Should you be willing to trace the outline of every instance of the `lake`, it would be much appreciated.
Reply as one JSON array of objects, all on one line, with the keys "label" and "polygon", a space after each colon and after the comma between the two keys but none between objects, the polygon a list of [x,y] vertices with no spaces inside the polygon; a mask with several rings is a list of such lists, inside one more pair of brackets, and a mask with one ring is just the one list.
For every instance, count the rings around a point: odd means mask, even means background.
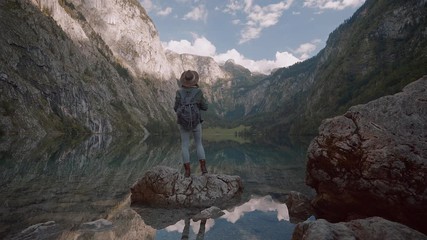
[{"label": "lake", "polygon": [[[283,200],[290,191],[296,191],[309,195],[314,193],[304,183],[305,174],[306,152],[309,140],[299,141],[285,141],[280,146],[244,141],[222,140],[209,141],[208,135],[204,141],[208,171],[212,173],[238,175],[243,179],[244,191],[240,203],[229,209],[223,209],[223,215],[217,218],[194,222],[190,219],[176,219],[174,212],[166,213],[164,224],[156,229],[148,223],[164,215],[142,216],[129,205],[130,188],[146,171],[155,166],[161,165],[182,169],[179,136],[151,136],[147,138],[116,138],[106,135],[94,135],[83,139],[72,139],[52,138],[42,139],[20,138],[3,138],[0,143],[0,239],[179,239],[183,236],[191,239],[290,239],[295,225],[289,221],[288,209]],[[191,154],[193,174],[200,174],[195,152]]]}]

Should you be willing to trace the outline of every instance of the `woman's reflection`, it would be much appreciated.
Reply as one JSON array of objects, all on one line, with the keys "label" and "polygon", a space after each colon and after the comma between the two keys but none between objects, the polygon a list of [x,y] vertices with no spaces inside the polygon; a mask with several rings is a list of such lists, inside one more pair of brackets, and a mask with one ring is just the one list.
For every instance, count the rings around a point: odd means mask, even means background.
[{"label": "woman's reflection", "polygon": [[[203,219],[200,221],[200,225],[199,230],[197,234],[196,240],[202,240],[204,239],[205,231],[205,227],[207,220],[208,219]],[[185,226],[183,230],[181,240],[188,240],[189,238],[190,222],[190,218],[186,218],[184,222],[185,222]]]}]

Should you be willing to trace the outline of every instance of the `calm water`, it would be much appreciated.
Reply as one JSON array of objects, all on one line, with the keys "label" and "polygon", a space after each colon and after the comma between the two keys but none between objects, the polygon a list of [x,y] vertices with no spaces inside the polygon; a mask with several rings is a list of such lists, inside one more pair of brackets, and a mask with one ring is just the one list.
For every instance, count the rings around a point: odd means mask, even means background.
[{"label": "calm water", "polygon": [[[171,212],[153,217],[140,214],[129,206],[129,187],[149,169],[158,165],[162,165],[181,169],[179,137],[150,137],[146,139],[134,138],[116,139],[109,136],[96,135],[86,139],[73,140],[57,139],[1,139],[0,144],[0,239],[181,239],[181,235],[189,235],[189,239],[290,239],[294,226],[289,220],[288,210],[283,200],[288,192],[293,190],[311,195],[311,190],[304,185],[306,148],[308,143],[288,143],[279,147],[262,144],[240,143],[234,141],[204,142],[209,172],[242,176],[245,187],[241,202],[234,207],[223,210],[224,214],[218,218],[195,222],[189,219],[179,219],[178,214]],[[161,227],[149,224],[153,218],[165,218]],[[196,161],[192,161],[193,174],[200,174]],[[191,160],[195,159],[194,152]]]}]

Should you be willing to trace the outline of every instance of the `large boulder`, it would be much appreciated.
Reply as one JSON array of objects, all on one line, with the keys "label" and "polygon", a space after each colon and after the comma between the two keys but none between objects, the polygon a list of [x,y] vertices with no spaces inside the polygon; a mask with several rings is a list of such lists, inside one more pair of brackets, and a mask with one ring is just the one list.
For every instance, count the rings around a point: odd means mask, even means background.
[{"label": "large boulder", "polygon": [[307,196],[299,192],[294,191],[290,191],[287,196],[285,202],[289,212],[290,222],[295,224],[306,220],[311,216],[314,214],[313,209],[311,205],[311,199]]},{"label": "large boulder", "polygon": [[291,240],[300,240],[337,239],[350,239],[377,240],[423,240],[427,239],[426,235],[419,232],[404,225],[378,217],[373,217],[371,218],[355,220],[349,222],[331,223],[323,219],[315,220],[317,221],[299,223],[296,227]]},{"label": "large boulder", "polygon": [[186,178],[176,169],[163,166],[158,166],[146,172],[146,174],[131,187],[131,200],[132,204],[137,203],[155,207],[180,208],[184,207],[197,208],[203,208],[213,206],[224,206],[233,201],[239,199],[243,189],[241,178],[238,176],[233,176],[218,174],[207,174],[200,176],[193,176]]},{"label": "large boulder", "polygon": [[406,86],[403,91],[391,96],[386,96],[363,105],[353,106],[345,115],[325,120],[319,128],[319,134],[311,143],[308,150],[308,156],[306,182],[316,190],[317,194],[312,202],[318,217],[334,222],[371,216],[381,216],[388,219],[406,224],[425,233],[427,232],[427,174],[427,76]]}]

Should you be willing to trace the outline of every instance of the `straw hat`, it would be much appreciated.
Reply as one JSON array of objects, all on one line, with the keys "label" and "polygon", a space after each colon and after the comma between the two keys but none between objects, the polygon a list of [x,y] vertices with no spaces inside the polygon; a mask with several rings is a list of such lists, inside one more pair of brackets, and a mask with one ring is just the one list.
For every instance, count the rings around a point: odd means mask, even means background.
[{"label": "straw hat", "polygon": [[197,85],[199,80],[199,76],[197,72],[196,71],[188,70],[183,72],[180,78],[181,85],[185,87],[191,87]]}]

